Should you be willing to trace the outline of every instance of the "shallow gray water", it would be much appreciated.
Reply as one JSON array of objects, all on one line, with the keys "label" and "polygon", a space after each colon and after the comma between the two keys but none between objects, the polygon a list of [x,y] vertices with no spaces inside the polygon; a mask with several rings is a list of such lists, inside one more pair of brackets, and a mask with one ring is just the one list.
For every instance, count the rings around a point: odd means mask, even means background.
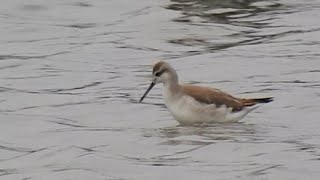
[{"label": "shallow gray water", "polygon": [[[182,0],[161,1],[121,0],[100,1],[72,0],[46,1],[2,0],[0,8],[0,173],[1,180],[13,179],[52,180],[62,179],[66,180],[163,179],[291,179],[318,179],[320,175],[320,41],[320,1],[276,0],[263,1],[255,0],[214,0],[210,1]],[[137,101],[150,83],[151,67],[158,59],[169,61],[177,70],[182,82],[205,85],[218,88],[240,97],[274,96],[276,100],[257,109],[239,123],[194,127],[180,127],[163,105],[160,85],[155,88],[141,105]]]}]

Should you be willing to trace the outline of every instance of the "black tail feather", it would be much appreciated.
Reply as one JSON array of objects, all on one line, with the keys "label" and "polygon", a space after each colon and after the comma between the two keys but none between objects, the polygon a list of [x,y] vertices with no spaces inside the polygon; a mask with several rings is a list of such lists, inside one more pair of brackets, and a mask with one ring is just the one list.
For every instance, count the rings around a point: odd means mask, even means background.
[{"label": "black tail feather", "polygon": [[273,97],[269,97],[265,98],[256,98],[251,100],[253,100],[257,103],[268,103],[273,101]]}]

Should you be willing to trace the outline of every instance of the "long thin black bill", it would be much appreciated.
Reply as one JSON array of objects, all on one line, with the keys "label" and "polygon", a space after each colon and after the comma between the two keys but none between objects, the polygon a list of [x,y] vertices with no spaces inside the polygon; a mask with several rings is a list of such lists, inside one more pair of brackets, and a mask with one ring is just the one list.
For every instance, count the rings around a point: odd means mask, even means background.
[{"label": "long thin black bill", "polygon": [[139,101],[139,103],[143,101],[143,100],[147,95],[151,89],[152,89],[155,84],[156,83],[152,82],[147,90],[144,94]]}]

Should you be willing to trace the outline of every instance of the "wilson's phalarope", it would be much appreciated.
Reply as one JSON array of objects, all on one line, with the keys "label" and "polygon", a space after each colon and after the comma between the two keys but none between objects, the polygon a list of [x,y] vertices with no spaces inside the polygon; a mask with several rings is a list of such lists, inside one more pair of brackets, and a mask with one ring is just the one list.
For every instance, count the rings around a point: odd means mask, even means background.
[{"label": "wilson's phalarope", "polygon": [[179,85],[178,76],[174,68],[164,61],[160,61],[154,65],[152,75],[153,73],[153,79],[148,89],[141,98],[139,102],[142,102],[143,100],[156,83],[163,83],[164,87],[164,97],[166,106],[172,115],[180,124],[185,125],[200,123],[223,122],[237,122],[257,107],[250,107],[260,103],[267,103],[273,101],[273,97],[248,99],[237,98],[230,95],[217,89],[206,87],[191,85]]}]

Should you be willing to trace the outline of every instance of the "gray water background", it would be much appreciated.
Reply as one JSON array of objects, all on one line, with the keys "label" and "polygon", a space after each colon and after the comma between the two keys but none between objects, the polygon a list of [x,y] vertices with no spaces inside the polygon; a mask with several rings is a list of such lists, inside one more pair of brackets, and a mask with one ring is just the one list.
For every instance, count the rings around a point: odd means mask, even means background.
[{"label": "gray water background", "polygon": [[[74,180],[197,179],[262,179],[279,179],[284,180],[319,179],[320,172],[320,0],[274,0],[265,1],[255,0],[174,0],[168,1],[148,0],[58,0],[52,1],[30,0],[1,0],[0,12],[0,180]],[[240,97],[254,97],[273,96],[276,100],[257,109],[239,123],[191,127],[180,127],[163,105],[161,84],[155,87],[143,104],[136,103],[149,85],[152,65],[160,59],[169,62],[177,69],[181,82],[215,87]]]}]

